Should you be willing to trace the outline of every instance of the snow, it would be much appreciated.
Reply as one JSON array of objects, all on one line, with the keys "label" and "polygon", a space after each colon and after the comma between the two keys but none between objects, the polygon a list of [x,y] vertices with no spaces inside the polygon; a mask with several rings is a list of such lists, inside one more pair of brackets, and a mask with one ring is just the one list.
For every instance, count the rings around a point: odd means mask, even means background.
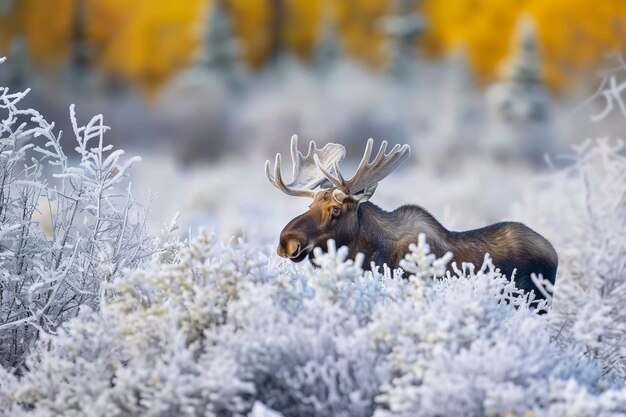
[{"label": "snow", "polygon": [[[401,264],[409,277],[381,266],[364,272],[361,258],[348,259],[346,250],[329,241],[327,254],[315,249],[313,263],[293,264],[275,255],[275,241],[281,227],[306,207],[306,199],[284,197],[263,178],[263,159],[273,156],[264,152],[243,161],[224,161],[219,165],[182,169],[161,154],[149,155],[140,163],[107,145],[103,116],[96,116],[83,126],[77,122],[74,106],[69,110],[78,158],[67,157],[55,126],[34,110],[19,108],[23,94],[0,89],[1,172],[3,180],[0,237],[0,416],[434,416],[449,415],[626,416],[626,316],[626,149],[621,141],[606,138],[585,141],[570,152],[567,161],[541,174],[525,165],[504,166],[484,160],[454,161],[450,172],[435,173],[429,163],[409,163],[380,184],[373,201],[390,210],[403,203],[422,203],[450,229],[476,227],[505,218],[522,221],[551,240],[561,259],[556,284],[538,315],[531,295],[521,293],[486,257],[483,265],[455,265],[444,275],[450,254],[436,260],[422,236]],[[156,185],[153,210],[130,195],[130,181],[141,194]],[[180,210],[179,221],[169,221]],[[212,231],[197,231],[200,224]],[[421,156],[428,160],[427,146]]]}]

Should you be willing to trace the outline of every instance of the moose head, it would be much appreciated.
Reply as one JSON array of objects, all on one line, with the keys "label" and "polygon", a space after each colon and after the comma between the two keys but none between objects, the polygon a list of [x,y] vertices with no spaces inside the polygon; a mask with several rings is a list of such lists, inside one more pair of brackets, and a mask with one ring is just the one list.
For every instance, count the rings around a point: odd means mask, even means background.
[{"label": "moose head", "polygon": [[379,150],[372,161],[373,139],[368,139],[364,154],[352,178],[346,181],[340,172],[339,165],[345,155],[345,149],[342,145],[330,143],[319,150],[314,141],[310,142],[307,154],[303,155],[298,149],[297,136],[293,135],[291,142],[291,155],[293,163],[293,180],[287,184],[283,181],[281,174],[281,155],[277,153],[272,176],[270,160],[266,162],[265,170],[268,179],[276,188],[291,196],[307,197],[313,200],[308,211],[290,221],[281,232],[277,253],[281,256],[300,263],[316,246],[326,250],[326,242],[330,239],[334,239],[338,246],[348,245],[358,238],[361,227],[359,219],[359,207],[371,198],[379,182],[386,177],[402,162],[410,155],[409,145],[396,145],[386,154],[387,142],[383,141]]}]

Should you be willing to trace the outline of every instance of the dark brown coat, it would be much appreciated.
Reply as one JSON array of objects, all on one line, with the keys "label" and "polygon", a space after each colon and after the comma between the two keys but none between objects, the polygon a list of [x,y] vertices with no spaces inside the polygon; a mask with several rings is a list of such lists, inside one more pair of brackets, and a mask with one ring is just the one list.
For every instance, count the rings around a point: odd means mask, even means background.
[{"label": "dark brown coat", "polygon": [[460,232],[449,231],[424,209],[414,205],[403,206],[391,212],[384,211],[370,202],[357,202],[348,198],[340,202],[332,199],[332,191],[328,190],[317,194],[308,212],[293,219],[282,232],[277,253],[298,262],[311,255],[313,247],[320,247],[325,251],[327,239],[334,239],[338,247],[347,246],[351,258],[362,252],[365,257],[364,265],[367,269],[372,262],[377,265],[387,264],[391,268],[398,268],[400,261],[409,251],[409,244],[417,242],[419,233],[424,233],[433,253],[439,257],[449,251],[453,253],[453,261],[459,265],[463,262],[473,263],[477,268],[481,266],[486,252],[491,255],[494,265],[510,278],[516,269],[515,282],[517,287],[525,291],[534,290],[537,298],[544,298],[530,278],[531,273],[540,274],[551,283],[555,282],[558,259],[556,251],[545,238],[521,223],[511,222],[502,222],[478,229]]}]

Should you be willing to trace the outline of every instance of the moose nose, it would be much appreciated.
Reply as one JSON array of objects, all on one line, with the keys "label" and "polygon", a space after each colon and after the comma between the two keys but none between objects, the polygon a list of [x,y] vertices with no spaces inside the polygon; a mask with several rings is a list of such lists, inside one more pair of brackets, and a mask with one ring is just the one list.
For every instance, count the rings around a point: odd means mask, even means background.
[{"label": "moose nose", "polygon": [[301,237],[291,236],[281,236],[280,242],[277,249],[277,254],[282,257],[289,258],[294,258],[298,257],[301,253],[302,249],[306,243]]}]

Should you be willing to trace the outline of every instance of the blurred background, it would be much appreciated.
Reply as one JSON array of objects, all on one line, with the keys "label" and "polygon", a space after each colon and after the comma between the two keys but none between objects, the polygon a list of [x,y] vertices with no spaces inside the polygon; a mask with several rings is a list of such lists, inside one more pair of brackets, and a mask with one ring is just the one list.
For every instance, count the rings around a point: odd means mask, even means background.
[{"label": "blurred background", "polygon": [[[135,169],[134,190],[150,202],[158,224],[180,211],[183,229],[207,226],[224,235],[245,234],[272,241],[291,216],[303,211],[308,203],[282,195],[263,178],[263,163],[277,152],[288,153],[290,135],[299,134],[302,149],[308,140],[343,143],[349,151],[344,176],[349,176],[368,138],[412,145],[412,159],[377,191],[374,201],[389,209],[401,203],[419,203],[441,218],[447,227],[474,227],[509,216],[511,203],[539,176],[559,161],[558,156],[587,137],[618,136],[625,130],[621,115],[594,116],[605,113],[609,98],[593,94],[604,78],[622,66],[621,58],[626,48],[626,9],[623,0],[272,0],[53,0],[0,0],[0,54],[10,59],[0,68],[0,82],[14,89],[32,88],[27,102],[64,131],[71,132],[68,113],[69,103],[76,103],[79,119],[86,123],[93,114],[103,113],[111,130],[107,140],[144,160]],[[291,171],[283,158],[283,172]]]}]

